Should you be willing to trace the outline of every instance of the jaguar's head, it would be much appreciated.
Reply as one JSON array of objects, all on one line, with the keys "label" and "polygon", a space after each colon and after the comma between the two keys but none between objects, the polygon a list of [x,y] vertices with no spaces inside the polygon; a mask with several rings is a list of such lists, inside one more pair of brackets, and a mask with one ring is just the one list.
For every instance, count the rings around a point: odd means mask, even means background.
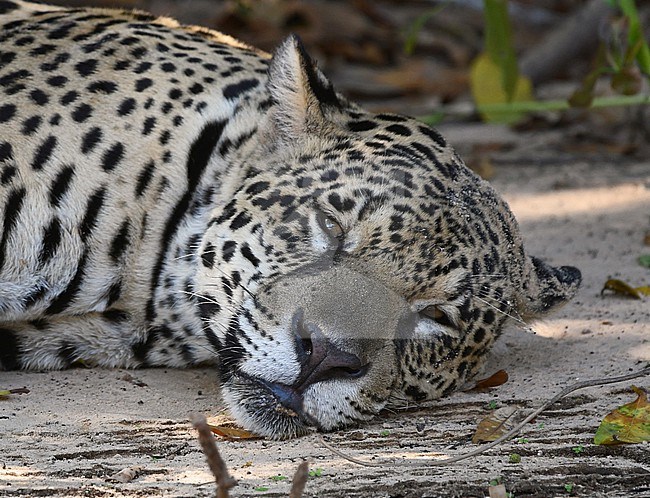
[{"label": "jaguar's head", "polygon": [[278,439],[303,434],[311,427],[329,431],[373,416],[386,406],[430,399],[446,394],[476,372],[481,359],[497,337],[507,317],[530,318],[547,311],[570,298],[580,285],[580,271],[570,267],[554,268],[525,254],[516,222],[508,208],[488,184],[470,172],[436,132],[413,119],[392,115],[370,115],[341,99],[322,76],[294,37],[282,43],[270,64],[268,88],[273,102],[258,129],[258,140],[249,151],[227,203],[215,211],[199,251],[202,262],[197,281],[207,333],[218,350],[224,396],[233,414],[250,430]]}]

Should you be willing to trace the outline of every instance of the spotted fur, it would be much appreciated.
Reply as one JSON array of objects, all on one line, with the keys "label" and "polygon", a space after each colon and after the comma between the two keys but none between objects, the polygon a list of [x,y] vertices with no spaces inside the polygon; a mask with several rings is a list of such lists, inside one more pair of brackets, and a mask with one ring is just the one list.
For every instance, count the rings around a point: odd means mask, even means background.
[{"label": "spotted fur", "polygon": [[284,41],[272,57],[216,32],[141,13],[101,9],[66,9],[12,0],[1,0],[0,9],[0,367],[6,369],[59,369],[77,362],[108,367],[218,365],[224,396],[233,412],[247,428],[278,439],[305,433],[310,427],[331,430],[372,417],[385,407],[431,399],[447,394],[475,372],[509,316],[529,318],[545,312],[574,295],[581,274],[572,267],[554,268],[526,254],[514,216],[491,187],[468,170],[439,133],[411,118],[389,114],[370,114],[337,94],[294,36]]}]

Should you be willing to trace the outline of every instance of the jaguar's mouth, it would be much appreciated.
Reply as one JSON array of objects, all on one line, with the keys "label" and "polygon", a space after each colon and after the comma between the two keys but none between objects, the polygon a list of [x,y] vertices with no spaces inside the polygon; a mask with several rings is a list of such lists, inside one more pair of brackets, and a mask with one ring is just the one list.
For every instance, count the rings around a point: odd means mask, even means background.
[{"label": "jaguar's mouth", "polygon": [[251,377],[241,372],[232,375],[230,379],[223,384],[223,395],[233,416],[248,430],[262,436],[277,439],[285,439],[305,435],[312,431],[321,429],[319,422],[304,410],[302,393],[288,386],[274,383]]}]

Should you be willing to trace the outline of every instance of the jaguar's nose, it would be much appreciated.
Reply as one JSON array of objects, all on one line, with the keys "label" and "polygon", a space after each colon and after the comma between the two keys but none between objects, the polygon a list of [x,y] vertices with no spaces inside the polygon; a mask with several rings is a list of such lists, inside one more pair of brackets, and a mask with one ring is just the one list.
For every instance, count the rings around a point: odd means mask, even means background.
[{"label": "jaguar's nose", "polygon": [[344,351],[328,339],[317,325],[306,321],[303,312],[300,308],[293,316],[292,327],[295,340],[297,357],[301,365],[300,375],[293,385],[297,390],[302,391],[307,387],[321,381],[333,379],[350,379],[359,378],[366,374],[369,364],[364,365],[359,357],[352,353]]}]

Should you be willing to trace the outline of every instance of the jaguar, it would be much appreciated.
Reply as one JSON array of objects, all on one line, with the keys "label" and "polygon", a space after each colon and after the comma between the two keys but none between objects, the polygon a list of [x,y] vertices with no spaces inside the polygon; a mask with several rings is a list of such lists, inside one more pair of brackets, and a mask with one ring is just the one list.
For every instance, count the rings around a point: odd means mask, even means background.
[{"label": "jaguar", "polygon": [[215,31],[140,12],[95,8],[65,8],[14,0],[0,2],[0,369],[51,370],[78,364],[109,368],[212,366],[230,412],[245,428],[271,438],[290,438],[316,430],[331,431],[369,420],[386,407],[402,406],[446,396],[475,374],[509,317],[523,322],[538,317],[570,299],[580,286],[581,272],[570,266],[555,267],[526,253],[515,217],[492,187],[469,170],[440,133],[411,117],[367,112],[336,91],[294,35],[283,40],[272,56]]}]

